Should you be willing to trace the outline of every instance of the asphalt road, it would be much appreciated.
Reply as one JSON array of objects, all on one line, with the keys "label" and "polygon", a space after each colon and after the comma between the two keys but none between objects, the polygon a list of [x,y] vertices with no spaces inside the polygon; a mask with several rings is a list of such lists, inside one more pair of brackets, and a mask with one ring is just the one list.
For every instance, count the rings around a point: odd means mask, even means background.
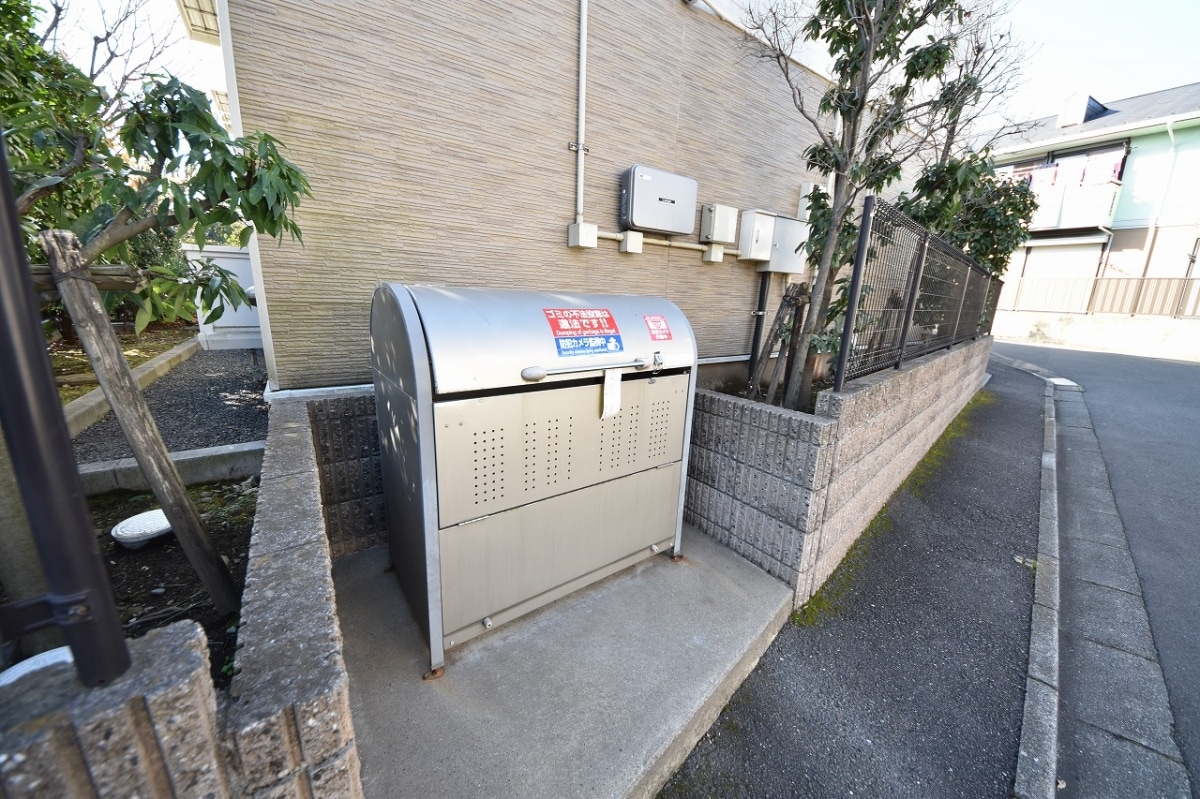
[{"label": "asphalt road", "polygon": [[947,446],[945,459],[919,488],[901,491],[889,502],[886,525],[850,555],[831,580],[831,611],[805,627],[788,623],[660,796],[669,799],[709,797],[890,797],[986,799],[1011,796],[1016,763],[1025,685],[1034,574],[1017,559],[1036,555],[1042,439],[1043,381],[993,361],[987,401],[968,411],[966,433]]},{"label": "asphalt road", "polygon": [[1084,386],[1084,400],[1089,410],[1134,561],[1175,718],[1178,741],[1193,786],[1200,786],[1200,517],[1200,364],[1131,356],[997,343],[994,351],[1040,366]]}]

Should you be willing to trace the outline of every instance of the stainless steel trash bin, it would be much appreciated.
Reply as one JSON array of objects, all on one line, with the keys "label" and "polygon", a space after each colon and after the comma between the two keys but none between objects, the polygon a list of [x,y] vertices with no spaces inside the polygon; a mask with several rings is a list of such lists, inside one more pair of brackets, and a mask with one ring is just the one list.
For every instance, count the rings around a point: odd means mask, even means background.
[{"label": "stainless steel trash bin", "polygon": [[443,667],[445,650],[662,550],[679,552],[687,452],[695,384],[696,346],[687,317],[673,304],[661,298],[384,284],[376,288],[371,313],[371,344],[391,559],[406,596],[429,641],[431,672]]}]

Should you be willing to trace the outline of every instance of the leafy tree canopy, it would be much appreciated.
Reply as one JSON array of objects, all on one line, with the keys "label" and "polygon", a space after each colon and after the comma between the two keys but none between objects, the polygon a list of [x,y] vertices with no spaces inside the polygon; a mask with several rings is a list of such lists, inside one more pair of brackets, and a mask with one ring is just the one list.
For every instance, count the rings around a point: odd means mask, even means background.
[{"label": "leafy tree canopy", "polygon": [[[39,260],[36,232],[49,229],[69,229],[80,238],[84,265],[101,260],[135,260],[127,242],[148,231],[161,228],[203,246],[210,226],[239,226],[239,242],[246,245],[253,231],[279,239],[286,235],[302,239],[293,213],[310,189],[304,173],[282,155],[280,142],[263,132],[232,138],[215,118],[206,95],[171,76],[151,76],[136,95],[113,104],[92,81],[58,55],[47,50],[33,32],[36,18],[29,0],[0,0],[0,20],[6,33],[0,45],[0,113],[11,164],[10,169],[33,260]],[[157,295],[144,292],[139,301],[147,313],[139,315],[139,324],[149,320],[152,307],[180,309],[187,304],[174,295],[162,302],[170,275],[156,274]],[[175,292],[192,293],[199,287],[184,269]],[[218,296],[238,303],[238,295],[218,291]],[[102,117],[102,107],[117,109],[110,117]]]},{"label": "leafy tree canopy", "polygon": [[898,204],[901,210],[948,242],[962,249],[994,276],[1000,277],[1007,267],[1010,255],[1027,240],[1029,224],[1037,207],[1036,195],[1026,183],[997,176],[987,154],[970,153],[960,158],[953,158],[928,166],[915,183],[913,195],[902,195]]}]

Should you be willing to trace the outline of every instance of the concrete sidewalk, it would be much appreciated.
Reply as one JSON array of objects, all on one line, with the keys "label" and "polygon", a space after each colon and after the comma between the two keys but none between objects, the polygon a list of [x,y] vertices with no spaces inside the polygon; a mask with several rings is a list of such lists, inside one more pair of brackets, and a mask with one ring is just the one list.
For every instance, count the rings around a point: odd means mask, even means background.
[{"label": "concrete sidewalk", "polygon": [[1059,659],[1056,687],[1058,692],[1054,771],[1041,780],[1040,790],[1020,793],[1031,798],[1119,799],[1135,796],[1186,799],[1194,794],[1174,733],[1174,719],[1131,552],[1084,396],[1084,388],[1038,366],[994,353],[993,358],[1043,378],[1051,388],[1055,433],[1054,450],[1059,579],[1059,604],[1054,633]]},{"label": "concrete sidewalk", "polygon": [[451,651],[441,680],[422,682],[429,654],[393,574],[387,571],[386,547],[377,547],[336,560],[333,571],[365,795],[370,799],[398,797],[608,797],[643,796],[652,792],[675,770],[777,633],[792,606],[789,588],[705,536],[685,528],[682,562],[658,555]]}]

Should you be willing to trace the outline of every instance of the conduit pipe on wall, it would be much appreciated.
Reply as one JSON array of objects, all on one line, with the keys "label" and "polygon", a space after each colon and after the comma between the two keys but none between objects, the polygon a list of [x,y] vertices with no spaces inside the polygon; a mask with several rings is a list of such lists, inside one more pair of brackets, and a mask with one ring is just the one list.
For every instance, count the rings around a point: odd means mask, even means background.
[{"label": "conduit pipe on wall", "polygon": [[[1158,202],[1153,210],[1154,214],[1150,224],[1149,237],[1144,256],[1142,278],[1148,277],[1150,264],[1153,256],[1161,226],[1161,218],[1163,210],[1168,200],[1177,166],[1178,152],[1174,130],[1174,120],[1167,120],[1166,129],[1170,142],[1170,157],[1168,171]],[[1142,283],[1139,287],[1137,302],[1140,302]]]},{"label": "conduit pipe on wall", "polygon": [[568,246],[578,248],[593,248],[597,246],[598,229],[596,225],[583,222],[585,156],[587,152],[585,141],[587,41],[587,28],[588,6],[587,0],[580,0],[579,13],[577,120],[576,140],[570,143],[570,148],[576,152],[576,193],[574,215],[574,221],[568,228]]},{"label": "conduit pipe on wall", "polygon": [[[643,245],[657,246],[675,249],[681,249],[708,253],[712,246],[689,242],[678,242],[667,239],[651,238],[643,237],[641,241]],[[626,242],[627,234],[601,231],[597,233],[597,239],[619,242]],[[741,254],[739,250],[733,250],[721,249],[722,256],[732,256],[736,258]]]},{"label": "conduit pipe on wall", "polygon": [[574,220],[576,224],[583,224],[584,182],[585,158],[586,85],[588,0],[580,0],[579,11],[578,77],[577,114],[577,129],[575,146],[576,152],[576,195]]}]

